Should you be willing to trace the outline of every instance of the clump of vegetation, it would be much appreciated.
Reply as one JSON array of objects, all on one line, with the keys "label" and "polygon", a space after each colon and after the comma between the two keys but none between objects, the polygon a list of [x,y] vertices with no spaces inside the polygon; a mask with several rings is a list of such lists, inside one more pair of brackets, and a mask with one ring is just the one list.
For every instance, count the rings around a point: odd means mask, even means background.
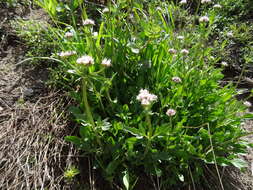
[{"label": "clump of vegetation", "polygon": [[[198,3],[197,13],[193,16],[185,11],[187,1],[182,1],[177,5],[170,2],[151,1],[147,4],[137,0],[129,1],[119,1],[99,10],[99,19],[94,20],[90,18],[83,6],[83,1],[71,1],[75,7],[68,9],[68,4],[62,3],[72,16],[71,25],[62,23],[65,19],[57,16],[57,1],[40,0],[36,2],[49,13],[59,27],[50,31],[57,48],[51,58],[58,61],[61,65],[61,70],[64,74],[60,81],[69,88],[71,97],[79,104],[70,108],[76,122],[80,127],[79,135],[66,137],[67,141],[74,142],[84,155],[93,158],[93,168],[98,169],[107,181],[112,184],[116,183],[127,189],[133,188],[143,174],[158,179],[156,185],[163,189],[184,186],[190,184],[194,186],[203,182],[204,168],[213,165],[216,169],[221,188],[224,189],[218,167],[233,165],[239,168],[245,167],[245,163],[237,156],[244,153],[249,145],[240,139],[247,134],[241,129],[241,123],[252,115],[241,114],[248,108],[235,99],[236,91],[232,84],[222,87],[218,84],[223,77],[221,71],[225,64],[221,65],[220,69],[214,66],[221,60],[221,57],[213,57],[213,48],[208,46],[208,40],[219,18],[219,6],[211,6],[207,0]],[[75,16],[76,11],[81,11],[81,18]],[[184,17],[181,23],[181,9]]]},{"label": "clump of vegetation", "polygon": [[77,175],[81,172],[74,166],[70,166],[64,173],[64,177],[65,177],[67,181],[72,181],[76,175]]},{"label": "clump of vegetation", "polygon": [[50,30],[53,30],[53,28],[50,28],[50,25],[44,21],[26,20],[18,19],[12,22],[12,27],[15,28],[16,32],[17,32],[18,36],[24,40],[26,44],[29,48],[27,53],[26,54],[27,57],[32,57],[37,56],[41,57],[42,56],[50,56],[51,52],[52,49],[57,48],[58,43],[55,43]]},{"label": "clump of vegetation", "polygon": [[23,1],[15,0],[0,0],[0,6],[4,5],[2,6],[9,8],[14,8],[22,5],[23,6],[27,7],[28,6],[31,4],[32,4],[32,2],[28,0],[21,0]]},{"label": "clump of vegetation", "polygon": [[[253,2],[249,0],[234,1],[234,0],[224,0],[220,1],[221,9],[217,18],[215,22],[213,30],[214,36],[217,36],[217,40],[214,44],[216,51],[216,56],[223,57],[223,61],[225,61],[229,64],[226,70],[230,70],[232,72],[232,76],[235,77],[239,75],[246,76],[252,76],[252,72],[250,70],[252,62],[251,57],[251,43],[253,39],[252,36],[252,27],[251,25]],[[235,80],[235,82],[240,83],[243,77],[238,78],[231,80]]]}]

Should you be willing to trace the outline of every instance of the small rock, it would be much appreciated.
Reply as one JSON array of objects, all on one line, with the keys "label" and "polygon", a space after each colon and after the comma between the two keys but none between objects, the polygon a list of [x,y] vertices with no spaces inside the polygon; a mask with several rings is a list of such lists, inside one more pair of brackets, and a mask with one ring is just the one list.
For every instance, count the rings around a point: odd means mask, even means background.
[{"label": "small rock", "polygon": [[28,96],[32,96],[34,92],[34,90],[30,88],[26,88],[24,89],[23,90],[23,95],[24,97]]}]

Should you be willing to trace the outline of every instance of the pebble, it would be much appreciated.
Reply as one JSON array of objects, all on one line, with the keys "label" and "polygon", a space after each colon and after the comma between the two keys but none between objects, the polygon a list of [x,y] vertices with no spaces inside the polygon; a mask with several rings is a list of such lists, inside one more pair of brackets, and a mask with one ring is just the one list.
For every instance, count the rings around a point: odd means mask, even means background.
[{"label": "pebble", "polygon": [[26,96],[24,97],[28,96],[32,96],[34,92],[34,90],[30,88],[27,88],[23,89],[23,96]]}]

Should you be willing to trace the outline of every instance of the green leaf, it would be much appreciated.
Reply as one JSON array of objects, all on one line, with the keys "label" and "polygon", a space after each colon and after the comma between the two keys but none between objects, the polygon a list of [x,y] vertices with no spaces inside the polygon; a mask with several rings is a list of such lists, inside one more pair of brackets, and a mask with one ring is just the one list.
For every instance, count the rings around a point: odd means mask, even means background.
[{"label": "green leaf", "polygon": [[232,164],[236,167],[240,169],[245,168],[248,166],[247,162],[241,159],[237,158],[238,159],[234,159],[230,161],[231,163]]},{"label": "green leaf", "polygon": [[103,131],[106,131],[110,129],[112,125],[110,124],[112,123],[105,121],[107,120],[103,120],[103,125],[101,127]]},{"label": "green leaf", "polygon": [[178,177],[181,182],[184,182],[184,175],[180,174],[178,174]]},{"label": "green leaf", "polygon": [[74,9],[78,8],[79,4],[81,5],[82,1],[79,2],[79,0],[72,0],[72,8]]},{"label": "green leaf", "polygon": [[253,118],[253,114],[252,113],[248,113],[244,115],[243,114],[243,118],[248,119],[252,119]]},{"label": "green leaf", "polygon": [[132,151],[134,146],[138,139],[135,137],[131,137],[127,139],[126,142],[128,146],[128,150]]},{"label": "green leaf", "polygon": [[80,131],[79,132],[82,138],[84,139],[89,137],[90,136],[90,132],[88,126],[82,126],[81,128],[80,126]]},{"label": "green leaf", "polygon": [[229,162],[231,161],[226,158],[222,157],[216,157],[216,160],[217,164],[224,167],[230,165],[231,162]]},{"label": "green leaf", "polygon": [[120,162],[118,159],[114,159],[116,160],[111,161],[108,165],[106,169],[106,171],[107,175],[111,176],[115,171],[118,166]]},{"label": "green leaf", "polygon": [[96,45],[99,49],[100,47],[100,42],[103,34],[104,22],[102,22],[100,26],[99,31],[96,42]]},{"label": "green leaf", "polygon": [[171,160],[172,157],[171,156],[168,152],[156,152],[158,153],[153,153],[152,158],[155,160],[167,160],[167,161]]},{"label": "green leaf", "polygon": [[157,177],[161,177],[162,175],[162,170],[159,168],[155,167],[155,172]]},{"label": "green leaf", "polygon": [[70,106],[68,109],[68,111],[72,113],[74,115],[81,114],[82,113],[80,109],[79,108],[79,107],[74,106]]},{"label": "green leaf", "polygon": [[171,129],[169,125],[165,125],[157,127],[155,132],[153,136],[155,137],[156,136],[166,136],[170,133],[169,132]]},{"label": "green leaf", "polygon": [[135,138],[139,138],[139,139],[144,137],[146,135],[141,132],[143,131],[138,130],[140,129],[129,127],[124,127],[124,131],[128,132],[135,136],[137,137]]},{"label": "green leaf", "polygon": [[79,121],[85,121],[87,119],[86,114],[82,113],[82,112],[79,107],[73,106],[72,106],[68,109],[70,113],[71,111],[71,114],[73,114],[76,120]]},{"label": "green leaf", "polygon": [[125,175],[123,177],[123,183],[126,189],[127,190],[129,190],[129,183],[130,183],[129,179],[129,175],[127,171],[125,171]]},{"label": "green leaf", "polygon": [[253,143],[249,143],[248,146],[252,148],[253,148]]},{"label": "green leaf", "polygon": [[66,141],[71,142],[76,145],[80,145],[81,143],[81,139],[79,137],[73,136],[66,136],[65,139]]}]

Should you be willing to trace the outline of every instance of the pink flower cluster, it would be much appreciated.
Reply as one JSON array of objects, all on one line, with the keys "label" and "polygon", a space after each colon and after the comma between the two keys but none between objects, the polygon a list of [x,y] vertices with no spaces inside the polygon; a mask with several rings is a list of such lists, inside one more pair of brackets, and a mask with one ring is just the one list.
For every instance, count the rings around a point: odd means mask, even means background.
[{"label": "pink flower cluster", "polygon": [[79,64],[87,65],[88,66],[94,64],[94,60],[91,56],[85,55],[83,56],[79,58],[78,58],[76,62]]},{"label": "pink flower cluster", "polygon": [[245,101],[243,104],[247,107],[251,107],[252,105],[249,101]]},{"label": "pink flower cluster", "polygon": [[176,110],[172,109],[168,109],[166,113],[166,115],[168,115],[170,117],[175,115],[176,114]]},{"label": "pink flower cluster", "polygon": [[145,89],[141,89],[137,97],[137,100],[140,101],[143,106],[147,106],[151,104],[153,102],[157,100],[157,96],[153,94],[149,93],[149,91]]},{"label": "pink flower cluster", "polygon": [[102,66],[109,67],[111,66],[111,60],[106,58],[104,58],[101,63]]},{"label": "pink flower cluster", "polygon": [[57,54],[58,56],[63,57],[67,57],[78,54],[75,52],[77,51],[64,51],[66,52],[61,52]]},{"label": "pink flower cluster", "polygon": [[91,19],[87,19],[83,21],[83,25],[87,26],[88,25],[95,25],[95,21]]},{"label": "pink flower cluster", "polygon": [[[156,95],[152,94],[147,90],[145,89],[141,89],[136,99],[141,102],[142,105],[145,106],[149,106],[152,102],[156,101],[158,97]],[[170,117],[174,116],[176,114],[176,110],[172,109],[169,109],[166,111],[166,115]]]},{"label": "pink flower cluster", "polygon": [[199,21],[200,23],[209,22],[209,18],[207,16],[203,16],[199,18]]},{"label": "pink flower cluster", "polygon": [[65,38],[70,38],[74,36],[74,33],[72,32],[66,32],[64,35]]},{"label": "pink flower cluster", "polygon": [[182,81],[180,77],[174,76],[176,77],[172,77],[172,81],[176,83],[181,83]]}]

